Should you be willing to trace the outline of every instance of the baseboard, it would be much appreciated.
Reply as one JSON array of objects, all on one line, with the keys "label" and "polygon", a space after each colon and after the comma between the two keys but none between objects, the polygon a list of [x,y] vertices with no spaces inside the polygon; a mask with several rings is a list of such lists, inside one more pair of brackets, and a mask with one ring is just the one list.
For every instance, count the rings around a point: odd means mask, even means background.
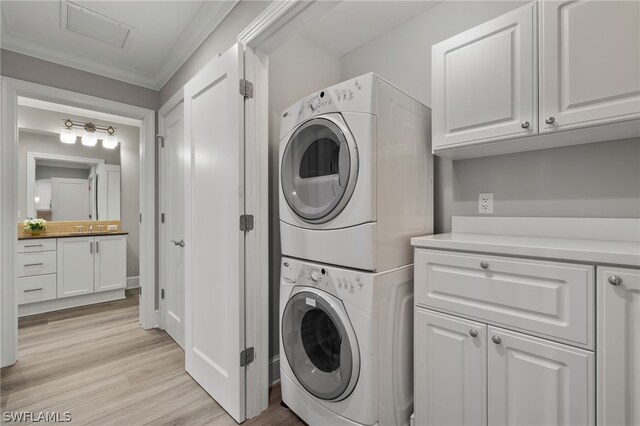
[{"label": "baseboard", "polygon": [[32,315],[71,308],[121,299],[125,298],[125,289],[117,289],[113,290],[100,292],[49,300],[45,301],[25,304],[18,306],[18,317],[22,317]]},{"label": "baseboard", "polygon": [[280,382],[280,357],[281,356],[277,355],[270,359],[269,366],[269,379],[270,387]]},{"label": "baseboard", "polygon": [[126,287],[127,289],[138,288],[140,287],[139,280],[139,276],[133,276],[131,277],[127,277],[126,282]]}]

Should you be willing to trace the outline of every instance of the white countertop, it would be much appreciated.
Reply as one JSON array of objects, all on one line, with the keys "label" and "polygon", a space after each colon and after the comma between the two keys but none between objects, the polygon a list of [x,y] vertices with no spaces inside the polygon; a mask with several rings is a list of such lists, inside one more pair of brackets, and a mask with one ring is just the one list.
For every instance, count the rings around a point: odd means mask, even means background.
[{"label": "white countertop", "polygon": [[[476,252],[506,255],[540,258],[552,260],[563,260],[602,264],[609,264],[636,267],[640,267],[640,241],[627,241],[598,239],[589,239],[590,233],[587,229],[579,235],[587,238],[567,238],[576,235],[565,235],[561,237],[524,235],[504,235],[500,233],[499,218],[489,218],[492,222],[490,227],[483,226],[477,218],[473,218],[472,222],[479,233],[468,232],[470,222],[462,217],[455,217],[453,223],[453,228],[451,233],[412,238],[411,243],[417,248],[425,248]],[[519,229],[530,231],[538,226],[534,217],[528,224],[525,218],[518,218]],[[602,228],[596,223],[588,223],[589,227],[602,235]],[[456,232],[462,229],[466,232]],[[629,240],[635,240],[635,235]],[[545,235],[540,230],[539,234]]]}]

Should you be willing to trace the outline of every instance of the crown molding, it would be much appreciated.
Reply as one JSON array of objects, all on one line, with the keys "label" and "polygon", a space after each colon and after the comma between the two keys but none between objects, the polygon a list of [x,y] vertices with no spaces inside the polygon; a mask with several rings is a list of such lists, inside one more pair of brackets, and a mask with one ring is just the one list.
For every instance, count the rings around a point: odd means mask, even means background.
[{"label": "crown molding", "polygon": [[[174,46],[170,49],[166,59],[154,76],[158,87],[158,90],[163,87],[172,76],[179,70],[236,6],[240,0],[234,0],[232,1],[209,1],[203,4],[203,5],[190,25],[180,36]],[[190,28],[196,28],[192,31],[186,31]],[[216,18],[211,19],[212,16]]]},{"label": "crown molding", "polygon": [[183,32],[167,53],[165,60],[156,72],[152,75],[139,71],[113,66],[103,62],[94,60],[60,49],[50,47],[16,36],[3,12],[3,22],[5,30],[2,35],[0,45],[3,49],[83,71],[154,90],[160,90],[166,83],[183,65],[221,23],[239,2],[239,0],[229,1],[209,1],[204,3],[196,15],[193,21]]}]

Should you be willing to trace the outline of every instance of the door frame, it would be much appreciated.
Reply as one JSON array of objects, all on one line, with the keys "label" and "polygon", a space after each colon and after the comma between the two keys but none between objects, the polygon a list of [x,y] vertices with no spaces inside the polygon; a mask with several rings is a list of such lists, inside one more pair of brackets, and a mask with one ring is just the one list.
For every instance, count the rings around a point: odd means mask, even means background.
[{"label": "door frame", "polygon": [[[159,275],[158,279],[160,291],[166,287],[166,265],[165,258],[167,254],[165,244],[167,237],[167,231],[162,221],[161,215],[163,212],[163,207],[165,200],[164,180],[163,176],[164,170],[163,152],[161,148],[158,148],[158,213],[158,235],[159,263],[158,271]],[[165,117],[174,109],[184,102],[184,87],[182,87],[164,103],[158,111],[158,136],[162,138],[167,137],[164,133]],[[165,317],[164,315],[165,303],[164,299],[159,298],[158,325],[160,329],[165,329]]]},{"label": "door frame", "polygon": [[325,13],[341,1],[298,0],[274,1],[261,13],[238,35],[237,40],[244,48],[244,78],[253,84],[253,98],[247,98],[244,104],[245,114],[245,212],[255,216],[255,229],[245,234],[245,259],[257,259],[256,263],[245,263],[245,347],[255,347],[255,361],[246,366],[245,411],[247,419],[256,416],[268,407],[270,382],[269,377],[270,370],[279,369],[279,356],[269,359],[269,313],[270,309],[269,258],[269,155],[269,141],[268,56],[290,38],[302,30],[305,23]]},{"label": "door frame", "polygon": [[[61,104],[134,119],[140,122],[140,245],[144,247],[156,247],[155,162],[155,111],[106,99],[2,76],[1,81],[0,156],[0,197],[2,201],[0,209],[0,253],[2,260],[0,267],[0,304],[2,311],[0,318],[0,338],[1,342],[0,363],[2,367],[14,364],[17,359],[17,339],[18,333],[17,308],[14,289],[16,277],[15,262],[17,251],[17,191],[18,97],[24,97]],[[158,323],[158,313],[156,309],[156,267],[155,250],[142,250],[140,254],[140,285],[141,289],[140,312],[140,324],[145,329],[155,328]]]}]

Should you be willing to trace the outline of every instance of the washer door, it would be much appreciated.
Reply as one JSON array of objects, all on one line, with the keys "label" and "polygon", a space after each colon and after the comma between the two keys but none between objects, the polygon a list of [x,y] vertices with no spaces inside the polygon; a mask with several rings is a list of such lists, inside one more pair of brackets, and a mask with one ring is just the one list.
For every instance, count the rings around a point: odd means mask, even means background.
[{"label": "washer door", "polygon": [[284,150],[281,167],[281,184],[284,195],[291,209],[306,222],[321,223],[329,221],[344,209],[354,190],[358,171],[358,159],[355,141],[339,114],[333,114],[310,119],[299,126],[293,134]]},{"label": "washer door", "polygon": [[355,334],[341,302],[327,293],[313,289],[305,289],[291,296],[284,310],[282,320],[282,340],[287,360],[294,374],[303,387],[315,397],[325,400],[341,400],[349,395],[357,383],[360,367],[360,356]]}]

